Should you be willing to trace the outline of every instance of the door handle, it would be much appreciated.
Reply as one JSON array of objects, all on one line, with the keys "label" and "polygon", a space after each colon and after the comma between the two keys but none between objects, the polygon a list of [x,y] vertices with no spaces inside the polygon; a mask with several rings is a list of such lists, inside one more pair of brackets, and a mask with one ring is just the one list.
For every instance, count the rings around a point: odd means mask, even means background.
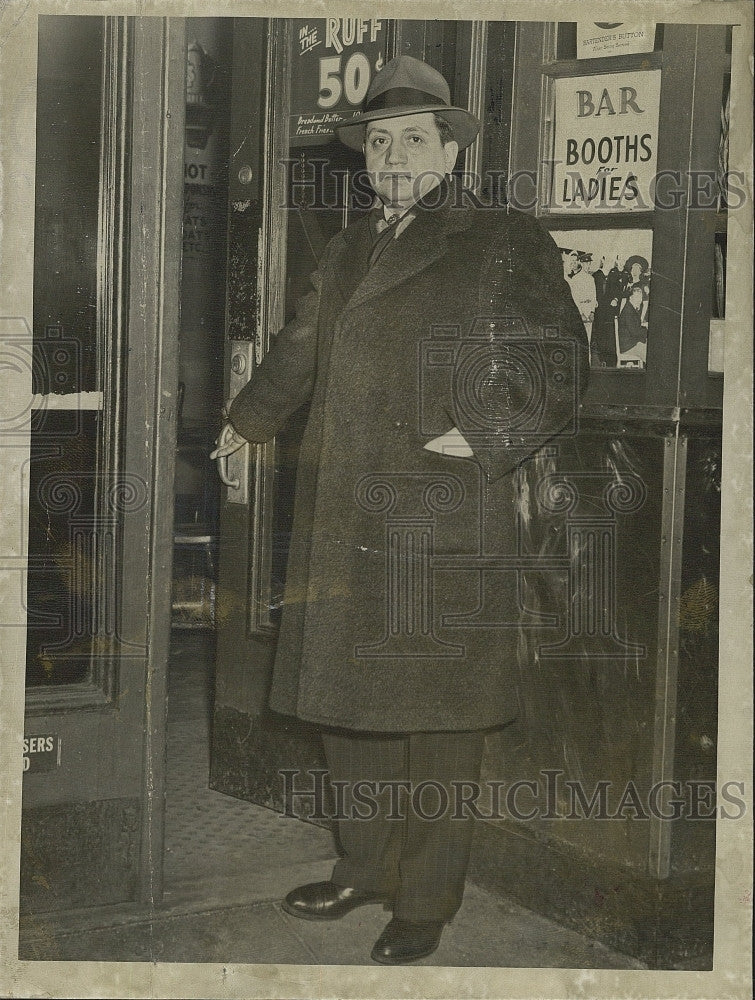
[{"label": "door handle", "polygon": [[237,490],[240,485],[240,481],[238,477],[233,479],[229,478],[228,469],[228,460],[229,456],[219,456],[216,460],[217,464],[219,479],[220,477],[222,483],[230,489]]},{"label": "door handle", "polygon": [[[228,469],[228,459],[232,456],[228,455],[219,455],[216,460],[218,473],[222,483],[230,489],[238,490],[240,486],[240,477],[231,478]],[[218,446],[221,447],[226,443],[226,438],[233,432],[231,426],[227,424],[223,429],[218,440]]]},{"label": "door handle", "polygon": [[[225,458],[217,457],[218,476],[227,488],[226,502],[233,504],[246,505],[250,502],[250,463],[253,452],[249,445],[245,445]],[[254,343],[250,341],[234,341],[230,345],[230,355],[228,367],[228,398],[233,400],[245,385],[254,366]]]}]

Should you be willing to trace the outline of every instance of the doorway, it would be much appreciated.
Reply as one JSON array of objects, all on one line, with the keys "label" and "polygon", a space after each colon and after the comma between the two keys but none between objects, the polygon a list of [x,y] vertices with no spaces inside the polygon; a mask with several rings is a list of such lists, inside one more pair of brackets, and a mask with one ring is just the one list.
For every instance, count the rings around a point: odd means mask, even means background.
[{"label": "doorway", "polygon": [[168,19],[27,14],[19,18],[13,48],[19,60],[10,77],[20,109],[8,152],[14,186],[3,190],[3,269],[2,302],[4,350],[11,348],[13,377],[2,388],[15,420],[3,424],[4,472],[18,535],[18,561],[11,569],[13,632],[27,639],[20,877],[20,913],[54,923],[56,915],[92,907],[145,907],[160,895],[161,818],[164,676],[170,608],[170,573],[179,257],[161,252],[179,230],[183,74],[175,56],[183,50],[182,24]]},{"label": "doorway", "polygon": [[[164,906],[170,909],[253,900],[274,875],[307,858],[307,863],[336,856],[329,832],[289,820],[282,824],[269,798],[249,793],[247,783],[222,778],[223,766],[211,752],[219,636],[228,630],[228,604],[244,607],[249,593],[228,585],[249,537],[253,513],[227,501],[217,470],[208,457],[221,425],[228,330],[251,334],[239,307],[253,283],[254,302],[263,281],[248,245],[260,207],[255,198],[236,199],[233,188],[244,183],[245,170],[273,173],[270,165],[237,168],[230,150],[261,148],[266,119],[264,22],[258,19],[190,18],[185,21],[187,47],[183,251],[173,554],[172,620],[168,690],[164,880]],[[346,221],[338,202],[351,165],[349,151],[330,167],[327,148],[316,147],[297,157],[294,170],[281,166],[292,182],[312,176],[304,204],[288,214],[287,243],[281,245],[285,301],[281,321],[285,323],[328,238]],[[268,631],[262,659],[272,650],[284,581],[298,445],[307,413],[300,412],[275,443],[270,595],[265,607]],[[248,732],[234,734],[253,777],[260,748]],[[253,657],[236,657],[236,667],[248,675],[258,668]],[[270,200],[272,184],[264,173],[257,192]],[[325,212],[313,210],[311,202],[329,205]],[[238,879],[239,871],[250,871],[249,879]]]}]

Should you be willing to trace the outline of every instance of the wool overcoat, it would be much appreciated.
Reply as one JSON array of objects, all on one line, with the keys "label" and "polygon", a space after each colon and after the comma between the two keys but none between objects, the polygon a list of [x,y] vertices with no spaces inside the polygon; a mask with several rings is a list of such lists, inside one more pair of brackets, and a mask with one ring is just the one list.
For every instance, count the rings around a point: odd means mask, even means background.
[{"label": "wool overcoat", "polygon": [[[308,294],[230,408],[234,429],[251,442],[268,441],[305,401],[311,406],[301,447],[283,614],[270,695],[271,709],[315,723],[374,732],[456,731],[496,726],[516,716],[517,576],[497,559],[515,555],[516,468],[555,435],[572,434],[589,364],[585,331],[563,275],[560,256],[550,235],[527,213],[475,206],[452,185],[442,184],[372,267],[368,267],[372,231],[365,217],[337,234],[326,247]],[[456,427],[474,452],[470,457],[427,450],[424,445]]]}]

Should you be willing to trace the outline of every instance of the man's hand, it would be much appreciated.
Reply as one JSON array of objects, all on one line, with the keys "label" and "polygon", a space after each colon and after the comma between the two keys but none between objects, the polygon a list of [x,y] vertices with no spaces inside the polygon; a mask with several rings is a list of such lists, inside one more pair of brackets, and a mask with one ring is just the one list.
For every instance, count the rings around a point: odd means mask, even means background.
[{"label": "man's hand", "polygon": [[225,457],[233,453],[248,442],[236,432],[229,421],[223,427],[216,442],[217,447],[210,454],[210,459],[214,460],[220,457]]}]

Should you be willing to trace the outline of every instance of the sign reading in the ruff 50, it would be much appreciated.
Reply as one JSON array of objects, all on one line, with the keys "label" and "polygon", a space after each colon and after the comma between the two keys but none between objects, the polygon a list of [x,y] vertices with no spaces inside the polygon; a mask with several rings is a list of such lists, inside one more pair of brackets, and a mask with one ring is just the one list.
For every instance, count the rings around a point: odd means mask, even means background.
[{"label": "sign reading in the ruff 50", "polygon": [[608,211],[646,211],[653,208],[654,179],[656,171],[660,85],[660,71],[652,70],[555,80],[555,136],[551,208],[555,210],[575,210],[581,213]]},{"label": "sign reading in the ruff 50", "polygon": [[386,45],[386,21],[382,19],[353,17],[347,18],[328,17],[319,19],[298,19],[294,21],[294,30],[290,134],[292,144],[322,143],[331,140],[336,125],[360,112],[367,90],[374,75],[383,65]]}]

